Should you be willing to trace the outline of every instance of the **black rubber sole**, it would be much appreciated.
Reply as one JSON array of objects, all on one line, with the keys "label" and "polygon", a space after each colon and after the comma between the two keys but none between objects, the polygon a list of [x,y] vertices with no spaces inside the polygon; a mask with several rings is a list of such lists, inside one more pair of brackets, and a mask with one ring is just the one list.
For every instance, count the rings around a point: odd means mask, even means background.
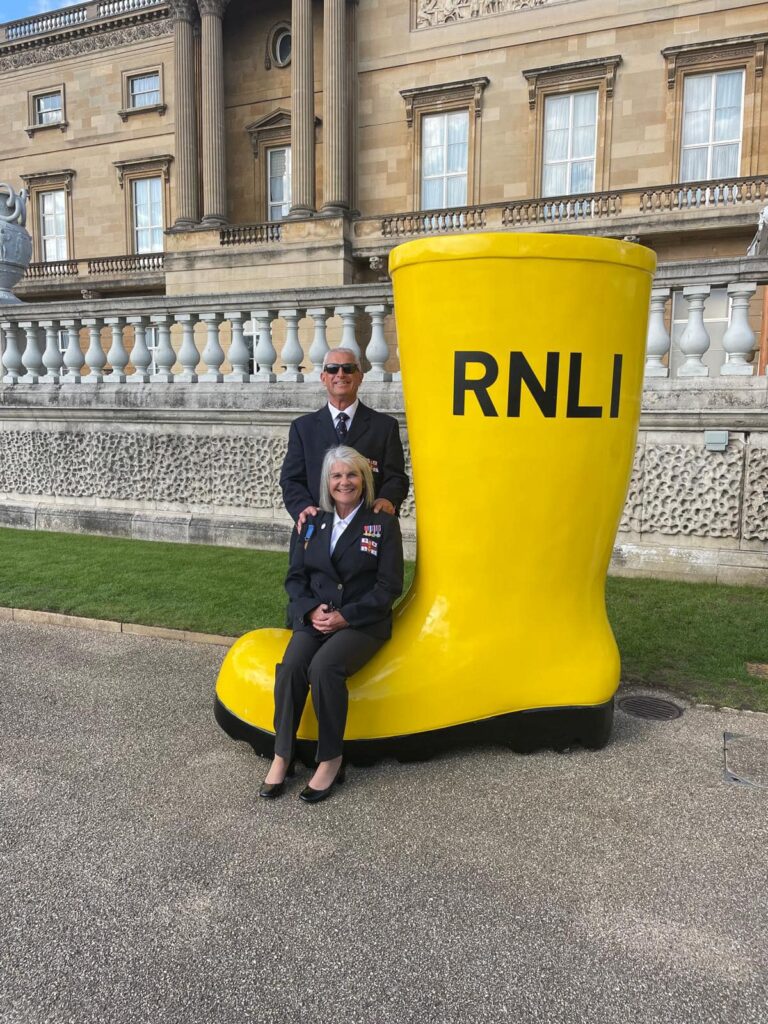
[{"label": "black rubber sole", "polygon": [[[344,741],[344,757],[347,762],[357,766],[370,765],[383,758],[392,757],[403,763],[427,760],[440,752],[459,747],[489,743],[506,745],[517,753],[530,753],[543,748],[561,751],[576,745],[591,749],[602,749],[610,739],[615,702],[611,700],[598,706],[531,709],[437,730],[380,739]],[[274,734],[246,723],[230,712],[216,696],[214,713],[218,724],[232,738],[249,743],[258,755],[273,758]],[[296,757],[310,767],[314,765],[315,741],[298,740]]]}]

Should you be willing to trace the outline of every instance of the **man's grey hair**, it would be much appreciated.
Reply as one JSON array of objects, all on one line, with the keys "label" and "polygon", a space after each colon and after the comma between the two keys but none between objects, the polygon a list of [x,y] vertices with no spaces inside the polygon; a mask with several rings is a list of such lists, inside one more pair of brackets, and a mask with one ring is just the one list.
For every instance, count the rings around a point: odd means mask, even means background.
[{"label": "man's grey hair", "polygon": [[355,468],[360,472],[363,484],[363,490],[362,497],[366,507],[370,507],[374,500],[375,495],[372,471],[368,460],[355,449],[345,445],[341,445],[328,449],[325,454],[321,468],[320,483],[320,507],[325,511],[330,512],[334,511],[334,505],[330,493],[330,477],[333,465],[338,462]]},{"label": "man's grey hair", "polygon": [[[361,369],[359,357],[350,349],[340,348],[335,348],[326,352],[323,359],[322,368],[324,371],[326,366],[329,362],[354,362],[358,369]],[[351,357],[347,360],[338,360],[339,353]]]}]

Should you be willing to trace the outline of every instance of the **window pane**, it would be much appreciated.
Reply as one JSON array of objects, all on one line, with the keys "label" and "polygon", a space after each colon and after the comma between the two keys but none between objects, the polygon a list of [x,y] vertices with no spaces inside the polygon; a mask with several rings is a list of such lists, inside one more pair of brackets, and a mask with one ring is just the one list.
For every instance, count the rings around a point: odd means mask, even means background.
[{"label": "window pane", "polygon": [[684,108],[686,113],[694,111],[709,111],[711,104],[712,82],[712,75],[700,75],[698,76],[687,76],[685,80],[684,99]]},{"label": "window pane", "polygon": [[442,146],[444,141],[445,119],[445,115],[433,115],[422,118],[422,138],[424,147]]},{"label": "window pane", "polygon": [[544,153],[544,161],[547,162],[566,159],[568,155],[568,129],[564,130],[554,130],[545,132]]},{"label": "window pane", "polygon": [[573,133],[572,156],[575,159],[594,156],[595,148],[595,125],[575,128]]},{"label": "window pane", "polygon": [[557,164],[555,165],[549,165],[544,168],[542,193],[544,197],[562,195],[568,192],[566,181],[567,169],[567,164]]},{"label": "window pane", "polygon": [[437,175],[443,173],[445,155],[443,147],[429,147],[424,149],[422,165],[423,174],[427,176]]},{"label": "window pane", "polygon": [[158,72],[150,74],[132,77],[129,81],[130,106],[135,107],[147,106],[160,103],[160,80]]},{"label": "window pane", "polygon": [[715,100],[715,119],[714,140],[735,140],[740,138],[741,132],[741,116],[743,71],[738,71],[720,73],[716,77]]},{"label": "window pane", "polygon": [[596,124],[596,92],[588,92],[586,93],[579,93],[574,96],[573,123],[575,127],[581,127]]},{"label": "window pane", "polygon": [[56,92],[35,97],[35,120],[37,124],[59,123],[62,118],[62,98],[61,93]]},{"label": "window pane", "polygon": [[465,172],[467,168],[467,146],[465,142],[448,146],[447,161],[447,172]]},{"label": "window pane", "polygon": [[135,248],[138,253],[155,252],[162,251],[164,222],[162,196],[162,180],[158,177],[143,179],[136,179],[132,182],[133,196],[133,223],[135,235]]},{"label": "window pane", "polygon": [[447,141],[448,145],[459,143],[466,144],[468,137],[468,112],[459,112],[448,115],[447,120]]},{"label": "window pane", "polygon": [[683,128],[683,145],[701,144],[709,142],[710,110],[704,111],[696,111],[688,112],[684,115]]},{"label": "window pane", "polygon": [[594,173],[593,169],[594,165],[592,161],[581,161],[572,164],[570,192],[575,193],[589,192],[593,189]]},{"label": "window pane", "polygon": [[681,167],[681,181],[686,182],[701,180],[707,180],[707,155],[708,151],[706,147],[690,149],[683,151]]},{"label": "window pane", "polygon": [[447,179],[447,206],[462,206],[466,204],[467,198],[467,180],[465,175],[458,175]]},{"label": "window pane", "polygon": [[715,146],[713,149],[712,168],[711,177],[715,178],[720,177],[735,177],[739,174],[738,161],[739,150],[738,143],[724,146]]},{"label": "window pane", "polygon": [[545,107],[545,131],[567,129],[569,124],[570,108],[570,96],[553,96],[546,98]]},{"label": "window pane", "polygon": [[443,178],[437,178],[439,179],[425,180],[422,185],[422,209],[434,209],[444,207],[443,196]]}]

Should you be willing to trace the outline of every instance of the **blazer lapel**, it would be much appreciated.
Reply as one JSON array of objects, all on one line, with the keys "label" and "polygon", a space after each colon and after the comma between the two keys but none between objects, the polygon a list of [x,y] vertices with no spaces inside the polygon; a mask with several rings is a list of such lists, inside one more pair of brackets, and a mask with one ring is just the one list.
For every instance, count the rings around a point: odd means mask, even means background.
[{"label": "blazer lapel", "polygon": [[370,512],[363,503],[353,519],[342,533],[338,540],[332,556],[332,560],[337,560],[360,536],[360,529],[364,516]]},{"label": "blazer lapel", "polygon": [[316,535],[317,553],[316,557],[324,563],[325,569],[328,573],[338,579],[338,576],[332,558],[330,551],[330,543],[333,530],[333,526],[334,518],[333,513],[321,512],[315,517],[316,529]]},{"label": "blazer lapel", "polygon": [[361,401],[356,411],[345,443],[349,446],[354,448],[360,436],[364,434],[368,428],[370,417],[370,411]]},{"label": "blazer lapel", "polygon": [[339,444],[338,438],[334,427],[333,418],[327,405],[316,413],[316,421],[318,432],[318,437],[324,451]]}]

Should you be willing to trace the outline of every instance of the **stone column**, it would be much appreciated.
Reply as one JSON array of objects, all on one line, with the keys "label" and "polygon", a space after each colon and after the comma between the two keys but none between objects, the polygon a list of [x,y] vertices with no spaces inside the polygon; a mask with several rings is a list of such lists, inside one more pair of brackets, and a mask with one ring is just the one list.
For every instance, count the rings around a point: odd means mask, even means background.
[{"label": "stone column", "polygon": [[289,215],[301,217],[315,212],[314,90],[312,0],[292,0],[292,25],[291,81],[292,95],[291,128],[291,189],[292,201]]},{"label": "stone column", "polygon": [[223,16],[229,0],[198,0],[202,26],[202,112],[203,226],[217,227],[227,223],[226,208],[225,124],[222,23]]},{"label": "stone column", "polygon": [[345,0],[325,0],[324,11],[323,68],[324,108],[323,136],[324,140],[324,212],[338,215],[349,208],[348,137],[348,81],[346,61],[346,21]]},{"label": "stone column", "polygon": [[190,228],[199,222],[198,199],[198,173],[197,130],[195,100],[194,23],[197,9],[194,0],[170,0],[174,29],[175,140],[176,192],[176,218],[174,226],[181,229]]}]

